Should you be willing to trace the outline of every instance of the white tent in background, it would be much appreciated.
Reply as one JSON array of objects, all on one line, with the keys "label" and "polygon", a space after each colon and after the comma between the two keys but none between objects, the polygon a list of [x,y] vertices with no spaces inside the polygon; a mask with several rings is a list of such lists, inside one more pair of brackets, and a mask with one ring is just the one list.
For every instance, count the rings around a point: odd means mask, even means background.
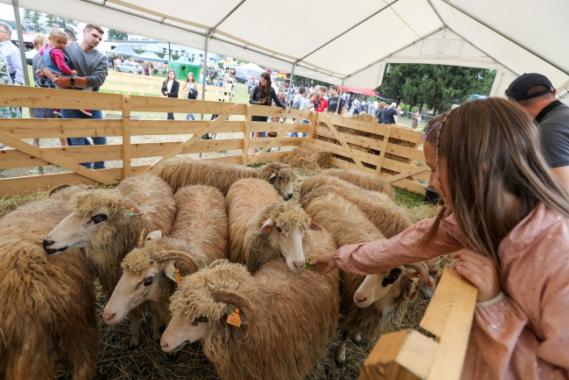
[{"label": "white tent in background", "polygon": [[[199,0],[189,2],[182,0],[58,0],[58,6],[53,8],[53,0],[19,0],[19,6],[97,24],[135,34],[231,56],[278,70],[285,71],[328,82],[358,87],[374,87],[381,82],[386,62],[407,62],[444,64],[491,68],[498,71],[492,93],[501,95],[513,77],[525,72],[539,72],[547,75],[558,88],[569,88],[569,52],[565,47],[569,29],[569,0],[544,0],[537,5],[534,0],[362,0],[355,1],[333,0],[290,0],[285,3],[267,0],[218,0],[214,2]],[[8,4],[12,0],[0,0]]]},{"label": "white tent in background", "polygon": [[235,67],[236,73],[236,78],[245,81],[252,77],[257,81],[262,73],[266,71],[258,65],[251,63],[240,65]]},{"label": "white tent in background", "polygon": [[165,60],[161,58],[156,54],[154,52],[146,51],[141,54],[137,54],[134,58],[139,59],[145,61],[159,62],[160,61],[164,62]]}]

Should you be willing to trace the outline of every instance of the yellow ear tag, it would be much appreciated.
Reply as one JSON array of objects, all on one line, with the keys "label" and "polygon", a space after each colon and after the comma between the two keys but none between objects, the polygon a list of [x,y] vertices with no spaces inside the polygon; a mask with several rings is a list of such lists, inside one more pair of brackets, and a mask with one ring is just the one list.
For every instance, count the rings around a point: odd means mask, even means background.
[{"label": "yellow ear tag", "polygon": [[182,279],[182,277],[178,268],[176,268],[175,273],[175,281],[178,285]]},{"label": "yellow ear tag", "polygon": [[241,325],[241,321],[239,308],[235,307],[232,312],[228,315],[227,320],[227,324],[237,327],[240,327]]},{"label": "yellow ear tag", "polygon": [[142,214],[137,208],[133,207],[129,207],[125,209],[125,214],[127,217],[131,217],[143,215]]}]

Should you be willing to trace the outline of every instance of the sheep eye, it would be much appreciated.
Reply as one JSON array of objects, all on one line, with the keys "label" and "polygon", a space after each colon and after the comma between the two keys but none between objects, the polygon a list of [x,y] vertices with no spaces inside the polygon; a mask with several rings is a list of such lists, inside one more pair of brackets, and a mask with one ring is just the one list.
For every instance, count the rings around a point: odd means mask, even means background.
[{"label": "sheep eye", "polygon": [[153,277],[151,276],[152,277],[147,277],[143,280],[143,284],[146,286],[148,286],[152,284],[153,282]]},{"label": "sheep eye", "polygon": [[399,268],[393,268],[389,273],[389,274],[384,277],[381,284],[384,287],[394,283],[399,277],[401,273],[401,269]]},{"label": "sheep eye", "polygon": [[107,220],[107,215],[103,214],[97,214],[93,216],[92,216],[90,220],[92,222],[95,224],[101,223],[102,222],[106,220]]},{"label": "sheep eye", "polygon": [[203,316],[196,318],[192,321],[191,325],[192,324],[193,326],[197,326],[199,322],[200,323],[204,323],[208,322],[208,318]]}]

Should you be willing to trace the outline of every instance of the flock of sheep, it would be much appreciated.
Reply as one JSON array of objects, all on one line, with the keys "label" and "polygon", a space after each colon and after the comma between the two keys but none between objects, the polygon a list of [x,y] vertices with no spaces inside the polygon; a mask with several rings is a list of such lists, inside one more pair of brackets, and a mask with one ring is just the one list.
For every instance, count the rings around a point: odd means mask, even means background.
[{"label": "flock of sheep", "polygon": [[360,276],[336,271],[325,275],[312,271],[309,262],[320,255],[336,251],[338,246],[392,237],[411,224],[404,211],[395,204],[393,189],[375,176],[334,169],[304,180],[298,203],[292,202],[294,174],[285,164],[271,163],[256,169],[241,166],[177,158],[165,161],[149,173],[124,179],[115,189],[93,189],[83,185],[55,188],[48,198],[22,206],[0,219],[0,297],[4,304],[0,310],[0,378],[13,379],[55,378],[56,364],[62,361],[74,379],[89,379],[95,376],[100,350],[95,315],[95,278],[108,298],[102,317],[111,326],[129,317],[131,347],[141,343],[140,319],[145,312],[152,317],[152,336],[165,352],[176,352],[188,342],[198,341],[221,379],[304,379],[321,359],[339,328],[344,341],[336,350],[336,360],[340,366],[345,359],[345,340],[349,337],[357,341],[372,337],[402,306],[415,300],[419,292],[430,295],[436,284],[428,262],[399,267],[383,274]]}]

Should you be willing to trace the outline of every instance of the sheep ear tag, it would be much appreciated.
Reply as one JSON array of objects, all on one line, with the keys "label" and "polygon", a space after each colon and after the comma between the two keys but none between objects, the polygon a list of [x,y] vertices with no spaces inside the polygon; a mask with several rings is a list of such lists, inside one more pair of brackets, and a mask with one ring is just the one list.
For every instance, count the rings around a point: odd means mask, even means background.
[{"label": "sheep ear tag", "polygon": [[241,322],[240,311],[238,307],[232,307],[227,310],[228,315],[226,323],[233,326],[237,327],[241,327]]},{"label": "sheep ear tag", "polygon": [[129,207],[125,209],[125,216],[127,217],[131,217],[143,215],[142,214],[137,208],[133,207]]}]

